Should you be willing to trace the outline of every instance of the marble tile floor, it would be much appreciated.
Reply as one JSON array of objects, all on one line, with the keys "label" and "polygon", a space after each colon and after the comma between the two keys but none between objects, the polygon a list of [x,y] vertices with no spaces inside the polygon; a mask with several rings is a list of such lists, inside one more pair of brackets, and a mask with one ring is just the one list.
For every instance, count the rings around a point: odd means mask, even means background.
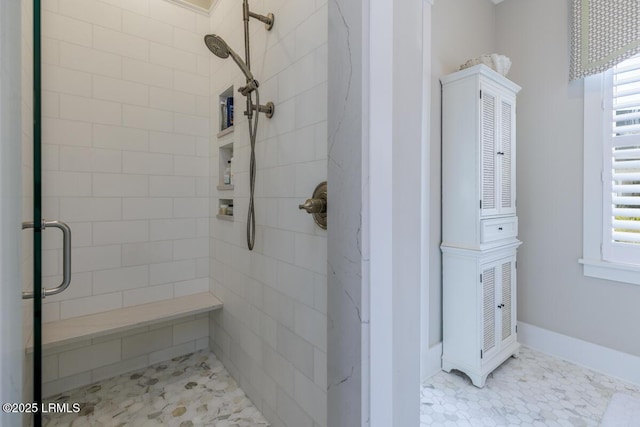
[{"label": "marble tile floor", "polygon": [[[509,359],[490,375],[483,390],[476,388],[464,374],[454,371],[450,373],[440,372],[423,384],[421,392],[421,426],[522,426],[526,427],[583,426],[597,426],[612,395],[619,392],[640,398],[640,388],[530,349],[523,346],[518,359]],[[267,422],[212,353],[203,351],[173,359],[133,373],[122,375],[51,397],[47,402],[70,403],[81,403],[80,413],[48,414],[43,419],[43,426],[106,426],[247,427],[268,427]]]},{"label": "marble tile floor", "polygon": [[432,426],[522,426],[526,427],[583,426],[598,426],[605,410],[613,394],[619,392],[640,398],[640,388],[621,381],[522,346],[519,359],[510,358],[490,375],[483,389],[476,388],[465,375],[457,371],[438,373],[423,384],[421,392],[421,427]]},{"label": "marble tile floor", "polygon": [[43,418],[43,425],[47,427],[60,426],[85,426],[98,427],[145,426],[192,427],[206,426],[223,427],[265,427],[270,425],[247,397],[214,354],[208,351],[200,351],[157,364],[136,372],[125,374],[48,398],[46,402],[69,403],[80,403],[80,413],[46,414]]}]

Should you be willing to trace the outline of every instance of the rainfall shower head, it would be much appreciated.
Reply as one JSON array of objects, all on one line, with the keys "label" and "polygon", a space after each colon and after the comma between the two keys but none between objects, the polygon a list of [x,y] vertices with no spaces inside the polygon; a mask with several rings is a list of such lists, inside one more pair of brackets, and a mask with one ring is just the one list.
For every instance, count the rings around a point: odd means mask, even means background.
[{"label": "rainfall shower head", "polygon": [[210,34],[204,36],[204,41],[208,49],[214,54],[220,58],[225,59],[231,56],[232,58],[240,68],[246,77],[248,82],[254,82],[255,80],[252,74],[244,62],[228,45],[220,36],[214,34]]}]

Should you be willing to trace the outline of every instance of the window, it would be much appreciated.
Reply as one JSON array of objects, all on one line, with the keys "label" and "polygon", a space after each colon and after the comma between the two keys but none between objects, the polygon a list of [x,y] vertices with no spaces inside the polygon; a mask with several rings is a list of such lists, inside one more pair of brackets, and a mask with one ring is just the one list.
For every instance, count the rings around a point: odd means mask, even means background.
[{"label": "window", "polygon": [[635,57],[621,63],[605,74],[605,95],[604,102],[605,126],[609,126],[609,133],[605,130],[603,162],[603,260],[633,264],[640,264],[640,57]]},{"label": "window", "polygon": [[584,121],[584,252],[580,261],[584,266],[584,275],[625,282],[640,284],[640,56],[636,56],[599,75],[585,78]]}]

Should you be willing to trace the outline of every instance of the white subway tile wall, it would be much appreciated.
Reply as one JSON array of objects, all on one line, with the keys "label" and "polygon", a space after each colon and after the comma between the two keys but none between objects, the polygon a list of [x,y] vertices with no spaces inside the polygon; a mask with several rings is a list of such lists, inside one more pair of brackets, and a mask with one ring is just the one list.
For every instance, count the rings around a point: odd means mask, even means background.
[{"label": "white subway tile wall", "polygon": [[[251,21],[252,72],[260,82],[261,100],[276,103],[276,114],[270,121],[261,114],[256,151],[258,164],[256,195],[257,234],[255,251],[247,251],[245,236],[249,180],[249,142],[242,97],[236,93],[235,132],[218,142],[218,96],[232,85],[237,89],[245,80],[235,63],[212,56],[202,44],[202,35],[213,32],[222,36],[232,48],[242,54],[243,39],[241,5],[236,0],[219,0],[210,18],[161,0],[43,0],[43,60],[45,64],[43,119],[45,216],[68,222],[73,229],[73,290],[45,301],[45,322],[210,290],[224,302],[224,309],[208,318],[192,318],[103,338],[47,353],[45,390],[50,394],[210,346],[274,427],[326,426],[326,234],[298,206],[327,175],[327,0],[279,0],[250,3],[255,13],[275,13],[276,24],[270,33],[256,19]],[[61,247],[57,233],[44,234],[45,283],[55,284],[60,279]],[[234,190],[219,192],[219,146],[234,142]],[[221,221],[215,218],[219,199],[234,199],[234,221]]]},{"label": "white subway tile wall", "polygon": [[[211,347],[243,389],[274,427],[326,427],[326,335],[327,331],[326,302],[326,232],[317,227],[310,215],[298,209],[298,205],[311,195],[316,185],[327,178],[327,33],[328,21],[326,0],[275,0],[267,2],[250,2],[251,10],[259,14],[274,13],[276,17],[274,28],[268,33],[257,20],[251,20],[251,71],[260,83],[260,102],[274,101],[277,110],[272,120],[260,115],[256,149],[257,171],[255,196],[257,232],[255,249],[249,252],[245,241],[249,180],[249,140],[242,96],[235,92],[235,125],[233,134],[218,139],[218,96],[233,84],[235,90],[244,84],[244,77],[233,61],[211,57],[212,124],[210,175],[212,179],[210,204],[213,213],[217,211],[219,199],[234,199],[234,222],[222,221],[213,216],[211,220],[211,289],[224,303],[224,309],[211,315]],[[236,0],[219,0],[212,13],[211,28],[243,57],[242,5]],[[234,190],[229,191],[217,190],[220,173],[219,147],[233,141]]]},{"label": "white subway tile wall", "polygon": [[[43,134],[43,192],[47,217],[68,222],[73,234],[72,266],[74,274],[69,291],[44,301],[45,320],[53,321],[205,291],[209,272],[197,265],[209,265],[208,187],[205,181],[209,178],[209,149],[200,147],[210,134],[210,108],[209,67],[211,56],[202,43],[203,36],[209,32],[210,19],[163,0],[43,0],[43,87],[44,91]],[[58,231],[47,231],[44,235],[44,284],[53,285],[60,279],[62,251]],[[74,375],[81,371],[68,372],[60,367],[59,376]],[[169,340],[165,348],[175,344]]]}]

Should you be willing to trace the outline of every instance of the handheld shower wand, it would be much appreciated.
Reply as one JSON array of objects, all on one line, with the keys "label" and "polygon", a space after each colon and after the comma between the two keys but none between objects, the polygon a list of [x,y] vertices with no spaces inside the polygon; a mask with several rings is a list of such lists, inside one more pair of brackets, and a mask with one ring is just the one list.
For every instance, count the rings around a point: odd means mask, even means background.
[{"label": "handheld shower wand", "polygon": [[245,76],[247,81],[247,85],[239,90],[242,95],[246,96],[254,90],[258,88],[259,84],[254,78],[248,67],[235,51],[232,50],[228,45],[220,36],[213,34],[209,34],[204,37],[205,43],[209,50],[221,59],[227,59],[230,55],[242,71]]},{"label": "handheld shower wand", "polygon": [[[258,88],[259,84],[250,71],[249,24],[249,17],[258,19],[265,24],[268,31],[273,27],[274,17],[270,12],[267,17],[249,12],[248,0],[243,0],[243,14],[245,37],[245,62],[238,56],[220,36],[213,34],[205,35],[204,41],[209,50],[218,57],[225,59],[231,56],[246,77],[246,85],[237,90],[246,97],[247,108],[245,114],[248,119],[251,152],[249,170],[249,202],[247,224],[247,243],[249,250],[253,250],[255,241],[256,225],[254,203],[255,179],[257,169],[255,155],[255,147],[259,114],[253,115],[253,111],[262,112],[269,118],[273,116],[275,107],[273,101],[261,106]],[[256,104],[252,100],[252,92],[255,92]]]},{"label": "handheld shower wand", "polygon": [[273,116],[275,107],[273,103],[269,102],[265,105],[253,104],[249,95],[259,87],[259,82],[253,76],[249,68],[248,64],[244,62],[236,52],[231,49],[225,41],[219,36],[215,34],[204,35],[204,41],[207,47],[210,51],[221,59],[225,59],[230,56],[239,67],[245,76],[247,82],[245,86],[239,88],[238,90],[243,96],[247,97],[247,108],[245,115],[251,118],[254,110],[265,113],[268,119]]}]

